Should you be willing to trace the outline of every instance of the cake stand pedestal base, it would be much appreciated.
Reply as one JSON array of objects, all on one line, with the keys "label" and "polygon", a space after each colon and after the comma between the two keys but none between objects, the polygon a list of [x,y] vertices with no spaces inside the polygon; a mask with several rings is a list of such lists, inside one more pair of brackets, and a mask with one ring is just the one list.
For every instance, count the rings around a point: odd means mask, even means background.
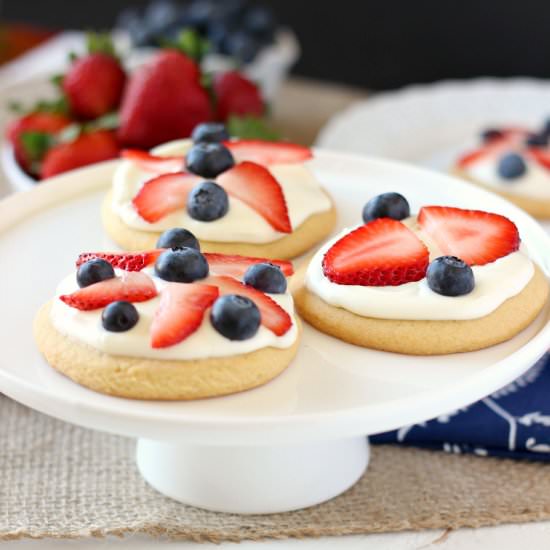
[{"label": "cake stand pedestal base", "polygon": [[139,438],[137,445],[137,464],[140,472],[150,485],[165,495],[186,504],[218,512],[246,514],[265,514],[291,511],[319,504],[340,494],[352,486],[363,474],[368,464],[369,452],[367,437],[355,438],[303,445],[257,446],[199,446],[176,442],[163,442]]}]

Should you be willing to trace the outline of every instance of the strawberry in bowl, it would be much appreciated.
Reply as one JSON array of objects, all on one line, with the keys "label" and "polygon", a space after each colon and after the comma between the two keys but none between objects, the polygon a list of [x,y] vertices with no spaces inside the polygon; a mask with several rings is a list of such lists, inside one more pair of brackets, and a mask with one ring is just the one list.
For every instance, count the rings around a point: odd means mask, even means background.
[{"label": "strawberry in bowl", "polygon": [[204,121],[219,120],[226,123],[232,135],[241,135],[272,138],[273,134],[265,125],[262,118],[265,112],[265,104],[257,86],[235,71],[213,75],[211,87],[198,62],[183,51],[173,48],[160,50],[128,75],[116,54],[109,38],[101,35],[89,35],[87,54],[77,57],[71,56],[71,63],[66,73],[53,79],[58,96],[52,101],[41,100],[12,122],[6,132],[6,143],[2,151],[3,168],[15,188],[20,190],[32,188],[37,182],[66,171],[117,157],[121,149],[129,147],[146,150],[171,140],[188,137],[196,126]]}]

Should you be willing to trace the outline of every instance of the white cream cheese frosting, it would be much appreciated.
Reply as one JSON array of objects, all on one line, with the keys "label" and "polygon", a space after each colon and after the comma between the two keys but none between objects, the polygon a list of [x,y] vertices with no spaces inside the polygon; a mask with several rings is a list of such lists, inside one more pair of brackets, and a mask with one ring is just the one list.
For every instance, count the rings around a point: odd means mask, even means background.
[{"label": "white cream cheese frosting", "polygon": [[[306,273],[306,285],[308,290],[320,297],[324,301],[336,307],[340,307],[361,316],[385,319],[418,320],[462,320],[475,319],[488,315],[508,299],[520,293],[534,275],[534,265],[522,249],[486,265],[473,267],[475,286],[472,292],[464,296],[450,297],[437,294],[430,289],[425,278],[419,281],[406,283],[398,286],[379,286],[340,285],[329,280],[323,273],[322,262],[324,255],[334,243],[353,229],[346,229],[336,237],[324,245],[311,260]],[[430,261],[441,254],[430,240],[421,232],[415,229],[408,219],[406,224],[414,230],[425,243],[430,252]]]},{"label": "white cream cheese frosting", "polygon": [[[201,240],[224,242],[266,243],[275,241],[287,235],[274,229],[261,215],[238,199],[229,196],[229,211],[225,216],[212,222],[206,222],[193,219],[188,214],[185,207],[168,215],[153,224],[140,217],[132,202],[141,187],[153,174],[142,170],[130,160],[123,160],[114,175],[112,209],[126,225],[137,230],[161,232],[172,227],[185,227]],[[331,202],[309,169],[303,164],[279,164],[268,167],[281,186],[286,200],[292,226],[295,230],[312,215],[327,211],[331,208]],[[191,140],[178,140],[155,148],[152,152],[161,156],[184,155],[192,145]]]},{"label": "white cream cheese frosting", "polygon": [[[278,336],[262,325],[251,339],[239,341],[229,340],[215,330],[209,319],[210,310],[206,311],[203,321],[198,330],[178,344],[160,349],[152,348],[150,344],[150,328],[154,314],[159,305],[160,295],[147,301],[134,304],[139,314],[139,321],[131,330],[123,332],[109,332],[102,327],[101,316],[103,308],[90,311],[82,311],[67,305],[59,299],[59,295],[71,293],[79,289],[74,272],[65,278],[58,286],[51,310],[51,319],[54,326],[59,332],[75,340],[108,354],[164,360],[185,360],[232,356],[248,353],[266,347],[287,348],[293,345],[298,335],[292,297],[288,292],[284,294],[269,294],[291,317],[293,322],[291,327],[283,336]],[[142,270],[151,276],[159,293],[165,283],[162,279],[155,277],[152,268]],[[195,282],[209,284],[209,278]],[[114,270],[119,275],[121,270]]]}]

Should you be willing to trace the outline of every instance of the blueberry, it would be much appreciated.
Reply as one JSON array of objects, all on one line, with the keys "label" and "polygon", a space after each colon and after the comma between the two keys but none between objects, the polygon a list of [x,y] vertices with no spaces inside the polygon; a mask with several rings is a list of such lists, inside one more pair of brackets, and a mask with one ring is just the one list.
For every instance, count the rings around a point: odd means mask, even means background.
[{"label": "blueberry", "polygon": [[168,250],[162,253],[158,258],[155,264],[155,272],[161,279],[172,282],[189,283],[207,277],[209,270],[207,261],[203,255],[197,250],[193,248],[179,248]]},{"label": "blueberry", "polygon": [[177,18],[179,9],[177,4],[171,0],[155,0],[146,7],[144,21],[153,32],[161,32],[167,29],[170,24]]},{"label": "blueberry", "polygon": [[194,27],[199,33],[206,33],[208,25],[215,15],[218,2],[214,0],[194,0],[189,6],[186,11],[186,15],[190,26]]},{"label": "blueberry", "polygon": [[250,285],[263,292],[281,294],[286,293],[287,283],[286,278],[279,267],[269,263],[258,263],[249,267],[245,273],[243,280],[245,284]]},{"label": "blueberry", "polygon": [[235,162],[231,153],[223,144],[217,143],[201,143],[194,144],[186,155],[186,165],[188,170],[193,173],[206,178],[214,178],[223,172],[234,166]]},{"label": "blueberry", "polygon": [[217,143],[228,140],[230,136],[224,124],[220,123],[211,122],[209,123],[203,123],[196,126],[193,131],[191,137],[194,143],[204,142]]},{"label": "blueberry", "polygon": [[221,186],[212,181],[203,181],[193,187],[187,198],[187,211],[192,218],[198,220],[208,222],[216,220],[226,215],[229,208],[229,202],[227,193]]},{"label": "blueberry", "polygon": [[183,228],[173,228],[163,232],[156,243],[157,248],[193,248],[200,251],[200,246],[199,242],[191,232]]},{"label": "blueberry", "polygon": [[497,169],[499,175],[505,179],[515,179],[521,177],[527,170],[526,164],[522,156],[516,153],[508,153],[499,158]]},{"label": "blueberry", "polygon": [[84,263],[78,268],[76,277],[79,287],[85,287],[107,279],[114,278],[115,274],[114,270],[110,263],[103,259],[95,258]]},{"label": "blueberry", "polygon": [[259,328],[261,320],[261,315],[259,309],[253,301],[246,297],[238,295],[225,295],[215,301],[210,314],[211,323],[218,332],[230,340],[245,340],[254,336]]},{"label": "blueberry", "polygon": [[489,128],[481,132],[481,138],[483,142],[488,142],[494,139],[500,138],[503,137],[503,132],[500,130],[492,128]]},{"label": "blueberry", "polygon": [[247,30],[252,33],[258,38],[262,39],[265,44],[273,41],[274,35],[276,28],[276,22],[272,12],[265,7],[259,6],[253,6],[244,14],[244,25]]},{"label": "blueberry", "polygon": [[525,142],[527,146],[534,147],[546,147],[548,144],[548,140],[549,136],[543,133],[533,133],[527,137]]},{"label": "blueberry", "polygon": [[243,63],[248,63],[252,61],[261,48],[261,44],[255,36],[242,30],[237,30],[227,36],[225,43],[225,48],[229,56],[234,57]]},{"label": "blueberry", "polygon": [[462,260],[453,256],[441,256],[432,261],[428,267],[426,276],[428,285],[431,290],[439,294],[446,296],[459,296],[467,294],[471,292],[475,285],[473,270]]},{"label": "blueberry", "polygon": [[102,312],[102,324],[105,330],[112,332],[122,332],[127,331],[136,325],[139,319],[139,315],[134,305],[126,301],[115,301],[108,305]]},{"label": "blueberry", "polygon": [[365,223],[375,219],[385,217],[397,220],[401,220],[410,216],[410,208],[408,202],[401,194],[393,192],[387,192],[374,197],[367,202],[363,209],[362,217]]}]

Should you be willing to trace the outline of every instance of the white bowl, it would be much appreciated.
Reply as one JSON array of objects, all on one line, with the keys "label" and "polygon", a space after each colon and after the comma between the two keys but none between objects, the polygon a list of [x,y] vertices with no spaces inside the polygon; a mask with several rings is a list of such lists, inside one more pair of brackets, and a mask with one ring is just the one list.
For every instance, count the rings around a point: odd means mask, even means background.
[{"label": "white bowl", "polygon": [[0,161],[2,170],[10,186],[13,191],[26,191],[35,187],[40,182],[31,177],[21,169],[15,158],[13,146],[9,142],[5,141],[2,145],[0,151]]}]

